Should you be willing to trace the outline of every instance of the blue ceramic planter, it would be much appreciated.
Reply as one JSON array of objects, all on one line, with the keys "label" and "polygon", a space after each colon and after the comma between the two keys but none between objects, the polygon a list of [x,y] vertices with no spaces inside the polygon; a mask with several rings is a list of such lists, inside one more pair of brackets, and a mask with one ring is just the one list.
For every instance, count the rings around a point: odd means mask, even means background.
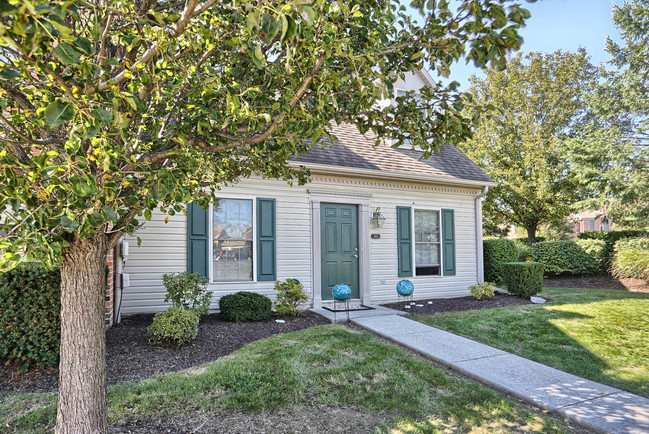
[{"label": "blue ceramic planter", "polygon": [[409,296],[413,294],[414,290],[414,285],[411,281],[407,280],[404,279],[397,283],[397,284],[396,288],[399,295],[404,296]]},{"label": "blue ceramic planter", "polygon": [[333,287],[332,291],[334,299],[339,301],[343,301],[347,300],[351,298],[351,289],[348,285],[342,284],[338,284]]}]

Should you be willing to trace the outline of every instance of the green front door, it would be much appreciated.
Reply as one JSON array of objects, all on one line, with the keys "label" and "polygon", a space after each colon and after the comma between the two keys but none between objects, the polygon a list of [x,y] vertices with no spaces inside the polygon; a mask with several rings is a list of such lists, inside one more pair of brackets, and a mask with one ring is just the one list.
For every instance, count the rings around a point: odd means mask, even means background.
[{"label": "green front door", "polygon": [[352,291],[352,298],[359,298],[359,273],[358,224],[358,209],[356,205],[349,205],[326,203],[321,203],[321,228],[322,262],[321,292],[323,300],[333,300],[332,290],[335,285],[343,283],[349,285]]}]

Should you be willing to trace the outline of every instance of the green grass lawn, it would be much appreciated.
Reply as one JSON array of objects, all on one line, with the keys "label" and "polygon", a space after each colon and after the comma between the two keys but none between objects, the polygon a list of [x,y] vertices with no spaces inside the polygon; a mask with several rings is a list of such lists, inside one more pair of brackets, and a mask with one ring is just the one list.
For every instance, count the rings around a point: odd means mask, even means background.
[{"label": "green grass lawn", "polygon": [[[255,342],[215,362],[178,373],[159,376],[138,383],[125,383],[109,388],[109,419],[113,426],[136,423],[132,421],[158,421],[161,427],[194,427],[207,421],[211,430],[224,431],[231,427],[217,428],[224,419],[245,427],[246,420],[254,420],[256,430],[263,427],[263,423],[279,424],[267,428],[300,433],[304,425],[299,425],[311,409],[317,409],[308,422],[313,431],[314,425],[323,420],[337,424],[349,424],[349,432],[563,432],[568,428],[559,421],[476,384],[443,372],[429,362],[413,356],[366,333],[361,333],[340,326],[320,326]],[[0,431],[49,432],[55,419],[55,396],[51,394],[27,394],[0,401]],[[316,431],[327,431],[322,425],[315,425]]]},{"label": "green grass lawn", "polygon": [[649,397],[649,294],[627,292],[618,290],[559,288],[545,288],[540,295],[552,297],[552,301],[543,305],[535,305],[477,310],[412,317],[417,320],[519,355],[573,374]]}]

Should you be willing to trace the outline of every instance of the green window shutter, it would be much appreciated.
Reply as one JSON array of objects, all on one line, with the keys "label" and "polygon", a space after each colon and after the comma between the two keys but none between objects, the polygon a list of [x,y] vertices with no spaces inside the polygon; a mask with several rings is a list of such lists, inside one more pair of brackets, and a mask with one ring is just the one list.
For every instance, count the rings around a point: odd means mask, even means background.
[{"label": "green window shutter", "polygon": [[209,267],[209,239],[209,211],[204,210],[201,206],[190,202],[187,206],[187,232],[188,236],[187,253],[187,271],[190,273],[200,273],[209,279],[208,273]]},{"label": "green window shutter", "polygon": [[275,199],[257,198],[257,281],[272,281],[276,280],[276,207]]},{"label": "green window shutter", "polygon": [[398,277],[413,277],[412,247],[412,228],[411,207],[397,207],[397,230],[398,252]]},{"label": "green window shutter", "polygon": [[442,209],[442,228],[443,238],[442,242],[443,256],[443,275],[456,275],[455,233],[454,216],[454,210],[450,209]]}]

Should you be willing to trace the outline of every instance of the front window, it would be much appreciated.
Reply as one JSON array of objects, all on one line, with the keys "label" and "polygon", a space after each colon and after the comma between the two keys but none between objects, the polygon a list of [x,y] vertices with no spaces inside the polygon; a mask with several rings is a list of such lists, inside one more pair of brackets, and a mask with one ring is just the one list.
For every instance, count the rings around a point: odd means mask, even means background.
[{"label": "front window", "polygon": [[221,199],[213,206],[213,281],[253,281],[252,267],[253,251],[253,200]]},{"label": "front window", "polygon": [[441,275],[440,256],[440,225],[439,212],[431,210],[415,210],[414,214],[415,248],[415,263],[416,271],[415,275],[420,276],[433,275],[437,276]]},{"label": "front window", "polygon": [[595,229],[595,223],[594,219],[589,219],[591,220],[587,220],[587,231],[594,231]]}]

